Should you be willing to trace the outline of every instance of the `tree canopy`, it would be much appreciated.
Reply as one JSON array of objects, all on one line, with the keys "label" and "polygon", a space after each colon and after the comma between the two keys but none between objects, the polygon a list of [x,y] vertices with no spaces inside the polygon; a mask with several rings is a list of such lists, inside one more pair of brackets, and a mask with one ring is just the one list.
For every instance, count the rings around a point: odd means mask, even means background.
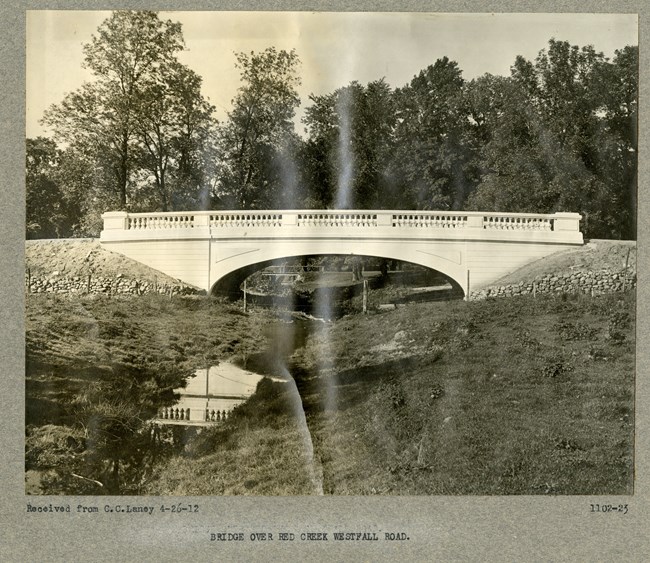
[{"label": "tree canopy", "polygon": [[218,130],[218,143],[220,154],[217,183],[217,195],[227,207],[239,209],[267,207],[277,205],[280,201],[279,195],[285,187],[277,170],[279,162],[291,159],[292,150],[297,141],[292,120],[296,109],[300,102],[296,89],[300,82],[297,70],[299,59],[294,50],[289,52],[271,47],[260,53],[236,53],[237,66],[240,70],[242,83],[233,102],[233,108],[226,121]]},{"label": "tree canopy", "polygon": [[56,140],[68,148],[86,174],[93,177],[93,187],[83,192],[88,214],[97,216],[108,208],[119,210],[170,210],[199,202],[204,180],[201,167],[209,131],[212,125],[212,108],[203,98],[200,91],[201,78],[178,61],[176,56],[184,47],[180,24],[159,19],[156,13],[144,11],[117,11],[100,25],[98,32],[84,48],[84,66],[91,71],[94,78],[44,113],[43,123],[52,129]]},{"label": "tree canopy", "polygon": [[213,119],[213,108],[201,94],[202,78],[177,60],[184,43],[180,24],[162,20],[153,12],[118,11],[100,25],[96,36],[84,47],[85,65],[94,77],[48,110],[42,121],[53,131],[53,139],[30,139],[27,144],[28,236],[96,235],[101,227],[98,215],[107,210],[143,211],[214,208],[239,209],[284,208],[390,208],[540,212],[573,211],[584,214],[583,230],[589,238],[635,238],[636,228],[638,47],[624,45],[610,60],[590,46],[583,47],[552,39],[533,61],[517,56],[508,76],[485,75],[466,81],[457,62],[442,57],[420,71],[405,85],[393,89],[383,78],[362,84],[356,80],[327,94],[311,94],[303,118],[305,136],[295,133],[295,114],[299,105],[300,61],[295,50],[268,49],[233,54],[242,81],[226,119],[220,124]]}]

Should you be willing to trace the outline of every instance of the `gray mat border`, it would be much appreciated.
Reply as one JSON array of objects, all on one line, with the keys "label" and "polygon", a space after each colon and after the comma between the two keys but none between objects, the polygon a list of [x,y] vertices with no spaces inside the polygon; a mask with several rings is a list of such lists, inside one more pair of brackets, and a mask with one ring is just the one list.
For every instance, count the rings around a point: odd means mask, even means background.
[{"label": "gray mat border", "polygon": [[[139,561],[204,560],[391,560],[399,557],[408,560],[609,560],[636,561],[649,560],[649,418],[650,383],[648,379],[649,355],[645,343],[650,330],[649,299],[647,284],[649,224],[639,220],[639,277],[636,436],[636,493],[628,497],[394,497],[276,498],[203,497],[191,499],[202,506],[200,515],[111,516],[103,513],[93,516],[26,514],[26,504],[31,499],[24,495],[24,267],[24,42],[26,9],[106,9],[129,8],[165,10],[248,10],[494,12],[638,12],[641,55],[639,164],[639,217],[643,217],[649,204],[648,189],[650,163],[647,159],[649,140],[650,65],[648,57],[650,22],[650,4],[642,0],[528,1],[401,1],[312,2],[296,1],[121,1],[7,1],[0,6],[2,100],[0,116],[2,131],[0,150],[0,254],[4,274],[0,283],[0,371],[6,391],[0,436],[0,486],[0,559],[7,561],[93,561],[134,559]],[[407,543],[343,544],[312,542],[277,543],[210,543],[209,533],[215,531],[280,531],[405,530],[411,538]],[[95,504],[102,508],[106,504],[161,504],[172,499],[142,498],[40,497],[38,504]],[[631,511],[627,516],[589,513],[590,502],[628,502]]]}]

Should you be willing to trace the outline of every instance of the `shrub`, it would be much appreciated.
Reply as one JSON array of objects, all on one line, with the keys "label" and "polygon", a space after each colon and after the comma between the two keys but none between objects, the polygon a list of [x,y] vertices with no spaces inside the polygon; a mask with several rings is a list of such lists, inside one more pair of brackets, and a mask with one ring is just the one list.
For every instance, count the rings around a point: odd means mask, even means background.
[{"label": "shrub", "polygon": [[556,332],[561,339],[565,341],[586,340],[592,340],[596,338],[598,330],[580,322],[576,322],[562,321],[555,326]]},{"label": "shrub", "polygon": [[573,371],[573,367],[561,361],[552,361],[543,366],[542,371],[543,377],[552,378],[559,377],[571,371]]}]

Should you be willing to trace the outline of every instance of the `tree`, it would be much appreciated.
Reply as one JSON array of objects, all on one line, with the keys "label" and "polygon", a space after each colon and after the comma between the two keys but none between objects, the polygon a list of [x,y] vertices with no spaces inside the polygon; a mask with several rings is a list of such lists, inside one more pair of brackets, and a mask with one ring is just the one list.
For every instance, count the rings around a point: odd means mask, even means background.
[{"label": "tree", "polygon": [[601,75],[593,82],[600,95],[601,105],[599,111],[603,113],[597,132],[595,170],[602,183],[609,188],[605,197],[600,200],[601,206],[597,211],[601,232],[615,238],[636,239],[636,219],[638,148],[637,136],[638,132],[638,46],[628,46],[615,52],[613,61],[601,67]]},{"label": "tree", "polygon": [[473,179],[468,172],[472,169],[468,165],[473,157],[472,146],[467,137],[469,123],[462,101],[464,82],[461,71],[456,62],[443,57],[422,71],[411,80],[410,84],[395,91],[395,101],[397,124],[395,131],[396,152],[392,165],[392,175],[399,184],[398,192],[403,194],[401,206],[422,209],[460,209],[473,186]]},{"label": "tree", "polygon": [[395,116],[392,90],[382,78],[364,86],[355,81],[331,94],[319,96],[309,96],[312,103],[303,119],[309,133],[305,154],[305,175],[310,186],[311,200],[325,206],[334,206],[338,208],[377,208],[386,205],[386,196],[391,188],[387,170],[387,163],[392,157]]},{"label": "tree", "polygon": [[93,37],[91,42],[84,46],[84,67],[89,69],[95,78],[94,82],[84,84],[79,90],[70,94],[58,105],[52,106],[45,114],[43,122],[53,128],[57,140],[87,151],[92,159],[105,159],[112,172],[112,182],[105,188],[114,192],[120,209],[126,209],[129,202],[129,189],[133,171],[133,154],[135,150],[137,109],[142,92],[143,83],[155,80],[156,74],[173,61],[175,53],[183,48],[180,24],[160,21],[154,12],[143,12],[117,11],[98,28],[98,35]]},{"label": "tree", "polygon": [[548,49],[540,52],[534,64],[520,57],[516,59],[510,79],[502,79],[500,89],[491,88],[496,79],[485,77],[469,85],[474,108],[489,107],[487,114],[475,110],[474,127],[482,141],[481,156],[482,175],[480,185],[469,201],[469,207],[510,211],[580,211],[586,219],[583,228],[587,237],[614,238],[634,238],[636,167],[636,48],[628,48],[617,52],[614,62],[610,63],[590,46],[581,48],[551,39]]},{"label": "tree", "polygon": [[287,148],[296,143],[292,120],[299,101],[296,87],[301,83],[296,71],[300,61],[294,50],[288,52],[270,47],[260,53],[236,53],[237,67],[241,69],[242,84],[233,102],[233,108],[226,121],[219,129],[219,147],[221,156],[217,194],[227,207],[242,209],[266,207],[278,200],[282,185],[278,177],[269,173],[269,163],[283,154],[288,155]]},{"label": "tree", "polygon": [[[468,208],[487,209],[498,211],[550,213],[556,211],[572,211],[582,208],[585,199],[593,199],[601,188],[598,179],[577,155],[563,146],[560,138],[547,122],[547,117],[535,107],[539,99],[531,99],[529,90],[524,82],[515,78],[496,79],[487,75],[473,82],[471,88],[474,100],[488,108],[486,112],[479,112],[480,118],[475,127],[482,129],[485,123],[491,124],[483,140],[480,152],[481,180],[477,189],[468,200]],[[500,83],[499,89],[491,88],[495,83]]]},{"label": "tree", "polygon": [[98,33],[84,48],[84,66],[92,72],[93,80],[83,85],[45,113],[43,123],[52,128],[56,140],[64,145],[77,160],[76,169],[87,177],[91,174],[96,182],[90,193],[80,193],[87,213],[95,216],[85,221],[89,225],[96,225],[100,214],[107,209],[140,210],[169,210],[178,205],[191,208],[202,205],[209,180],[204,172],[208,169],[209,138],[213,127],[212,108],[201,95],[201,78],[176,60],[176,55],[184,46],[180,24],[159,19],[156,13],[144,11],[116,11],[98,29]]},{"label": "tree", "polygon": [[206,153],[212,128],[213,107],[203,99],[200,90],[202,80],[195,72],[177,62],[172,62],[144,84],[138,103],[135,119],[135,129],[140,145],[138,163],[153,179],[152,183],[158,205],[163,212],[178,208],[189,209],[200,207],[200,196],[205,187],[204,163],[200,157]]},{"label": "tree", "polygon": [[61,188],[57,178],[61,160],[61,153],[57,148],[55,142],[44,137],[26,140],[26,230],[27,238],[55,238],[61,236],[67,236],[71,233],[74,210],[73,202],[68,199]]}]

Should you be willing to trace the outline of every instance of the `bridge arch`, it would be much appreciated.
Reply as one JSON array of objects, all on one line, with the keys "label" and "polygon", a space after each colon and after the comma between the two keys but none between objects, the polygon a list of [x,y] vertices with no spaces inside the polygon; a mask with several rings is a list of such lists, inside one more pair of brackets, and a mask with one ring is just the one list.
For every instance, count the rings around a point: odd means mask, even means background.
[{"label": "bridge arch", "polygon": [[423,249],[401,244],[393,245],[380,242],[352,241],[347,243],[340,241],[332,241],[326,245],[321,240],[315,253],[312,240],[302,245],[291,241],[290,248],[280,244],[260,248],[242,249],[235,255],[216,260],[211,264],[210,293],[221,292],[238,292],[240,284],[250,275],[278,261],[311,256],[356,256],[392,260],[414,264],[438,272],[448,279],[453,288],[464,296],[466,292],[467,271],[462,262],[462,257],[459,252],[450,252],[444,249]]}]

